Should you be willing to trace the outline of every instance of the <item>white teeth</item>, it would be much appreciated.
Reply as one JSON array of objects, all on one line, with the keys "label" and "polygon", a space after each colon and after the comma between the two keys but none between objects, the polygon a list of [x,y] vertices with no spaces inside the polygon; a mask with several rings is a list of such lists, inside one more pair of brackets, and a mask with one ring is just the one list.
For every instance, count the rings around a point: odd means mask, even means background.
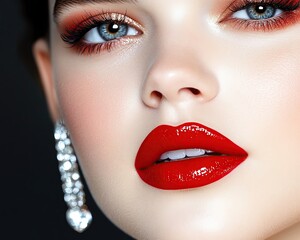
[{"label": "white teeth", "polygon": [[172,160],[176,160],[185,158],[186,155],[185,150],[177,150],[173,151],[167,152],[168,158]]},{"label": "white teeth", "polygon": [[205,150],[201,149],[186,149],[186,154],[188,157],[192,157],[204,155],[205,154]]},{"label": "white teeth", "polygon": [[[160,156],[160,160],[164,160],[168,159],[173,160],[183,159],[186,157],[193,157],[205,155],[206,151],[207,150],[201,149],[180,149],[182,150],[169,151],[164,153]],[[212,152],[211,150],[210,152]]]},{"label": "white teeth", "polygon": [[160,158],[162,160],[168,159],[168,153],[166,152],[167,153],[163,153]]}]

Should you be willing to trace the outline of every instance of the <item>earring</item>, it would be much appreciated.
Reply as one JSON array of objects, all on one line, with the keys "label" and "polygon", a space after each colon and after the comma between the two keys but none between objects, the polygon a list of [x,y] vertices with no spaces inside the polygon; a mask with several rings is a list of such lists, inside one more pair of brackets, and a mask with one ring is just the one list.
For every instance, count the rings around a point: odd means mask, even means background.
[{"label": "earring", "polygon": [[64,200],[68,206],[68,209],[66,213],[66,218],[68,223],[75,231],[79,232],[83,232],[90,224],[92,220],[92,216],[90,212],[85,204],[85,194],[83,190],[83,185],[80,179],[78,168],[77,159],[70,140],[69,134],[66,128],[62,122],[58,122],[55,126],[54,137],[56,142],[57,158],[59,165],[59,170],[61,174],[62,186],[64,193]]}]

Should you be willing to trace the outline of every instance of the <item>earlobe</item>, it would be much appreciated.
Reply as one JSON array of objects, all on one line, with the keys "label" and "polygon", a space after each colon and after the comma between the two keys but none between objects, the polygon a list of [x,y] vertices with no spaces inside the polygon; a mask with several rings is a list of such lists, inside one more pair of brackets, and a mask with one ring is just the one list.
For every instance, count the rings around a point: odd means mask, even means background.
[{"label": "earlobe", "polygon": [[49,46],[46,40],[44,39],[39,39],[34,43],[33,48],[33,54],[38,68],[41,81],[46,98],[51,117],[54,122],[58,121],[59,120],[59,116],[57,96],[56,94],[54,81],[52,73],[52,68],[50,52]]}]

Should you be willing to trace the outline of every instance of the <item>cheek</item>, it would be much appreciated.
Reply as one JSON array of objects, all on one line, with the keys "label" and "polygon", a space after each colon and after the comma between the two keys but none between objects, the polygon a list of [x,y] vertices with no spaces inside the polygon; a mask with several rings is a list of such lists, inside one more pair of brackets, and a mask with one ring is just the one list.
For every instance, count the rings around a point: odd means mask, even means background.
[{"label": "cheek", "polygon": [[[256,156],[263,156],[264,161],[259,163],[278,164],[278,172],[280,172],[280,163],[284,167],[285,162],[292,162],[294,167],[299,166],[297,154],[300,141],[300,56],[299,38],[292,41],[284,41],[272,42],[258,47],[250,46],[248,50],[241,51],[244,56],[239,58],[239,70],[233,73],[236,83],[231,82],[231,86],[234,91],[234,96],[228,99],[230,105],[233,106],[236,125],[241,127],[248,138],[244,140],[249,152]],[[224,89],[230,90],[230,86],[224,84]],[[267,173],[272,173],[268,170]],[[255,51],[249,49],[256,49]],[[223,93],[228,94],[229,92]]]},{"label": "cheek", "polygon": [[[241,167],[242,174],[240,177],[246,197],[240,202],[250,204],[245,209],[252,209],[248,213],[250,218],[256,219],[253,213],[261,215],[257,222],[262,219],[266,222],[273,223],[276,230],[299,220],[300,180],[299,170],[300,166],[299,150],[300,140],[300,57],[299,34],[297,39],[292,37],[275,42],[271,41],[259,46],[249,42],[247,46],[236,44],[228,44],[227,48],[220,49],[220,58],[215,61],[220,87],[220,92],[215,100],[218,104],[217,111],[220,116],[225,116],[224,120],[215,124],[221,129],[225,129],[225,136],[234,136],[234,140],[248,152],[249,158]],[[281,217],[274,219],[274,211]],[[243,193],[239,189],[239,193],[243,198]]]},{"label": "cheek", "polygon": [[275,138],[271,141],[277,141],[282,143],[283,139],[297,138],[292,142],[299,142],[300,138],[300,96],[299,92],[300,88],[300,70],[299,66],[300,60],[300,49],[295,53],[296,48],[290,47],[277,47],[275,51],[271,49],[260,56],[260,55],[249,59],[255,59],[254,63],[248,63],[248,69],[244,73],[244,77],[247,79],[245,84],[241,90],[240,94],[246,96],[244,109],[248,116],[257,126],[261,126],[261,129],[256,129],[256,139],[262,139],[263,131],[268,139]]},{"label": "cheek", "polygon": [[[239,126],[243,126],[245,132],[254,139],[263,139],[263,132],[270,137],[275,134],[279,133],[286,137],[292,133],[300,135],[298,133],[300,129],[300,62],[300,49],[299,44],[300,38],[293,41],[287,40],[277,40],[276,42],[269,39],[259,45],[250,41],[248,45],[230,44],[225,52],[221,53],[221,56],[226,56],[221,61],[227,64],[217,64],[220,83],[220,92],[219,97],[222,107],[231,114],[228,118]],[[237,70],[236,66],[239,66]]]},{"label": "cheek", "polygon": [[[300,56],[299,39],[292,40],[273,42],[256,48],[250,45],[248,50],[238,49],[239,53],[235,57],[239,62],[239,71],[234,70],[231,72],[234,80],[229,79],[224,84],[223,88],[225,96],[230,96],[229,92],[231,92],[231,97],[224,98],[228,106],[232,106],[230,111],[233,115],[231,125],[236,127],[241,133],[241,141],[246,148],[249,154],[248,168],[249,178],[253,181],[252,186],[255,192],[265,196],[265,200],[273,198],[271,207],[280,206],[284,203],[289,206],[286,208],[292,217],[296,202],[300,200],[299,172],[300,160],[298,153],[300,141]],[[293,215],[300,214],[296,210]],[[293,193],[289,190],[293,188]],[[249,49],[256,49],[255,51]]]},{"label": "cheek", "polygon": [[[112,64],[103,62],[97,59],[87,61],[83,57],[81,60],[67,61],[60,61],[56,68],[55,77],[57,84],[57,90],[62,116],[71,132],[72,141],[78,156],[81,161],[82,168],[88,182],[92,181],[91,187],[99,188],[98,183],[104,183],[108,185],[109,173],[114,173],[118,172],[118,168],[124,167],[123,169],[130,167],[133,163],[135,154],[133,144],[128,138],[128,134],[136,121],[133,121],[134,112],[141,107],[138,100],[139,92],[139,85],[135,73],[131,71],[133,62],[121,65],[117,63]],[[72,68],[66,64],[63,63],[68,61]],[[130,171],[123,171],[125,175]],[[122,150],[127,148],[127,152]]]}]

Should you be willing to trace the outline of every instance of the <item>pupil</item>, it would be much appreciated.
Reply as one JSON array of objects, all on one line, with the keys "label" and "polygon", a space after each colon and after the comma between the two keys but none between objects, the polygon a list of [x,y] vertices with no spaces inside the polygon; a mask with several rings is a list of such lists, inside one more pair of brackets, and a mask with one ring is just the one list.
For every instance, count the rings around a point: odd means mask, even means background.
[{"label": "pupil", "polygon": [[257,13],[261,14],[265,12],[266,10],[265,6],[259,5],[258,6],[257,5],[255,9]]},{"label": "pupil", "polygon": [[115,23],[110,23],[112,24],[109,24],[107,28],[109,30],[107,31],[114,34],[117,33],[119,30],[119,25]]}]

